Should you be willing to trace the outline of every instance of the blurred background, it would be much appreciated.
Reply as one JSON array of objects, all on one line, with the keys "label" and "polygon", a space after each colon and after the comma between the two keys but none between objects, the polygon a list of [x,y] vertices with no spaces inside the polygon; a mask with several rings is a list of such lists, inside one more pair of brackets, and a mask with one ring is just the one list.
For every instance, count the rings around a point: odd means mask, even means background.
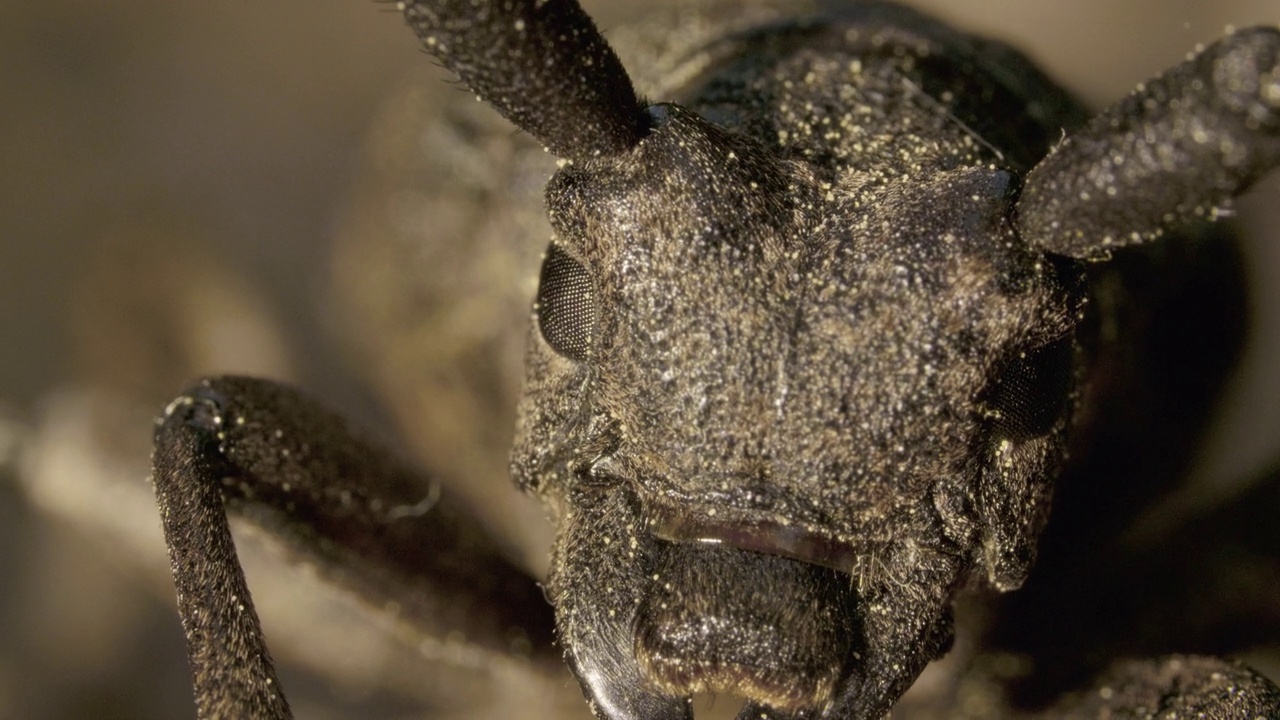
[{"label": "blurred background", "polygon": [[[191,378],[213,371],[247,372],[295,381],[373,427],[390,432],[389,412],[367,389],[329,318],[327,249],[357,171],[369,129],[384,100],[405,82],[440,86],[443,77],[388,6],[369,2],[175,3],[156,0],[0,4],[0,718],[164,718],[192,714],[185,656],[146,474],[151,418]],[[1095,107],[1107,103],[1232,26],[1280,23],[1280,0],[1078,0],[919,1],[914,3],[963,28],[1011,41]],[[1227,498],[1280,456],[1280,177],[1271,177],[1238,204],[1257,312],[1249,346],[1199,470],[1170,512]],[[285,676],[302,717],[402,710],[365,705],[368,685],[329,683],[324,668],[356,653],[335,624],[330,657]],[[606,30],[629,12],[625,2],[585,2]],[[103,490],[89,478],[104,474],[137,479],[126,491]],[[394,665],[395,650],[384,650],[379,662]]]}]

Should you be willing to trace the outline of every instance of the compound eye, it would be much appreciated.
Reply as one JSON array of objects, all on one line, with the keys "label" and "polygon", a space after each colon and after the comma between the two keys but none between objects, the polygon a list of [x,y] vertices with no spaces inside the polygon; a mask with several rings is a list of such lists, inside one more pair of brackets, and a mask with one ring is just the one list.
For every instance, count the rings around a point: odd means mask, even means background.
[{"label": "compound eye", "polygon": [[999,437],[1017,442],[1023,441],[1046,434],[1066,414],[1074,379],[1074,347],[1070,338],[1064,338],[1015,357],[1005,368],[999,381],[989,391],[984,400],[1000,413],[996,428]]},{"label": "compound eye", "polygon": [[544,338],[555,352],[577,362],[584,362],[591,352],[597,317],[597,305],[592,279],[585,267],[553,243],[549,248],[542,266],[535,308],[540,330]]}]

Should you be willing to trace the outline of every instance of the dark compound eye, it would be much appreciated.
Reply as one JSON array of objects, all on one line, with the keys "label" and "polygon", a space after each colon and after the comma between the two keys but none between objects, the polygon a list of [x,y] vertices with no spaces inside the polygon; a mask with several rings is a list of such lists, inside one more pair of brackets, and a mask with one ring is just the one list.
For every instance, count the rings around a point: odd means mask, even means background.
[{"label": "dark compound eye", "polygon": [[1074,373],[1073,369],[1074,349],[1070,338],[1064,338],[1014,358],[1003,371],[1000,379],[987,393],[986,402],[1001,413],[997,428],[997,436],[1016,442],[1024,441],[1047,433],[1066,411],[1073,383]]},{"label": "dark compound eye", "polygon": [[577,362],[584,362],[590,354],[597,319],[597,305],[591,277],[584,266],[553,243],[549,248],[542,266],[535,308],[540,330],[547,343],[558,353]]}]

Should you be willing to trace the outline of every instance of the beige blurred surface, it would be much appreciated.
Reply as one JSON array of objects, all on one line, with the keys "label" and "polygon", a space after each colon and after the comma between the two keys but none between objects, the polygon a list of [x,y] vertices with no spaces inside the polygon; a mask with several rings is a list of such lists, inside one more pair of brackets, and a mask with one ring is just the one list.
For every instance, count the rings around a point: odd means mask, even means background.
[{"label": "beige blurred surface", "polygon": [[[150,417],[190,376],[215,370],[249,372],[294,380],[385,432],[390,414],[365,388],[326,319],[324,252],[359,160],[364,134],[385,95],[408,75],[438,85],[442,79],[388,6],[367,2],[199,3],[119,0],[112,2],[0,3],[0,474],[0,718],[168,718],[191,714],[185,658],[172,600],[155,590],[154,572],[165,564],[143,474],[120,495],[78,495],[76,479],[92,473],[133,474],[146,463]],[[962,27],[1012,41],[1095,106],[1108,102],[1230,26],[1280,22],[1280,0],[1137,0],[942,2],[915,2]],[[1240,203],[1258,313],[1250,352],[1200,474],[1182,503],[1204,502],[1280,455],[1280,180],[1274,176]],[[303,664],[291,689],[303,718],[370,708],[397,716],[413,707],[366,705],[359,684],[330,692],[322,675]],[[52,425],[38,437],[41,461],[67,483],[43,496],[19,488],[9,447]],[[120,467],[89,466],[59,449],[105,445]],[[593,2],[606,30],[624,3]],[[106,531],[85,526],[104,514],[116,518]]]}]

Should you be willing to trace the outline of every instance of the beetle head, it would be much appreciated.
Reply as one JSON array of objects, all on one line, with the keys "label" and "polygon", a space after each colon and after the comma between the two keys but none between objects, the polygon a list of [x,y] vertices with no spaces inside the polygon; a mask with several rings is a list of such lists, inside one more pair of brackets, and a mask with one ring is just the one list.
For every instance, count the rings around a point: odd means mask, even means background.
[{"label": "beetle head", "polygon": [[[489,15],[452,25],[421,14],[415,26],[474,89],[568,161],[547,186],[547,204],[555,237],[544,258],[512,469],[519,483],[548,501],[558,526],[549,588],[567,655],[597,713],[605,717],[682,718],[692,693],[711,691],[746,697],[754,708],[845,717],[881,714],[948,641],[951,596],[976,570],[999,587],[1017,586],[1028,567],[1045,508],[1048,470],[1059,459],[1073,384],[1071,329],[1080,314],[1074,266],[1054,264],[1019,242],[1009,218],[1016,180],[974,144],[968,129],[909,78],[931,48],[888,34],[874,41],[881,60],[864,67],[843,26],[801,25],[787,31],[804,42],[772,44],[759,80],[741,81],[733,61],[691,92],[685,105],[643,105],[586,18],[567,3],[489,3]],[[561,90],[578,100],[518,98],[515,77],[538,93],[559,81],[574,54],[589,56],[590,83]],[[475,76],[479,53],[511,75],[505,83]],[[881,103],[859,118],[849,112],[872,97]]]},{"label": "beetle head", "polygon": [[[915,647],[923,665],[946,639],[950,596],[980,554],[996,582],[1015,585],[1025,569],[1043,506],[1042,467],[1055,456],[1071,377],[1070,304],[1058,288],[1057,268],[1023,249],[1007,226],[1010,174],[983,168],[955,168],[866,189],[823,183],[822,171],[745,135],[725,130],[678,106],[654,106],[649,134],[631,153],[567,165],[548,186],[548,204],[556,237],[544,260],[529,357],[529,374],[514,462],[519,481],[541,493],[556,508],[559,536],[551,585],[566,645],[591,693],[606,706],[647,687],[674,698],[705,690],[742,695],[782,711],[825,709],[862,692],[872,708],[894,691],[876,684]],[[1021,514],[983,513],[983,505],[1019,506]],[[1035,373],[1058,381],[1036,386]]]}]

